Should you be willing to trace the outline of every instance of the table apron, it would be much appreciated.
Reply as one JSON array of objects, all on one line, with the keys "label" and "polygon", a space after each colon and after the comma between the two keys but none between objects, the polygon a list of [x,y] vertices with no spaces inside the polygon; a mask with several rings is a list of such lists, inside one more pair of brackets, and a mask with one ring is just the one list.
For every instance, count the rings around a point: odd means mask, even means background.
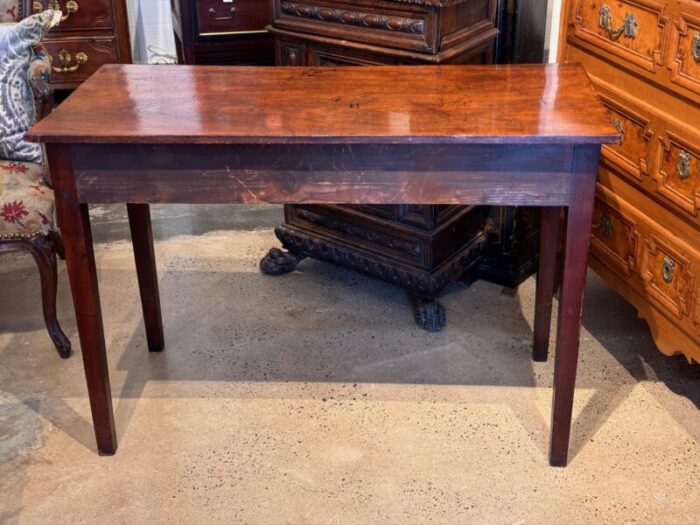
[{"label": "table apron", "polygon": [[567,205],[571,198],[573,145],[416,144],[226,145],[73,144],[69,147],[78,198],[81,203],[298,203],[433,204],[483,204],[553,206]]}]

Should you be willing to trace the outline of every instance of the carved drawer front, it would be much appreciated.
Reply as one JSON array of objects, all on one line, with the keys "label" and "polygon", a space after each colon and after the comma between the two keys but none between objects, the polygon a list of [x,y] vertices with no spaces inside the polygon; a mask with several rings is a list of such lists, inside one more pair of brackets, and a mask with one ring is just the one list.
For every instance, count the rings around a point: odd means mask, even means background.
[{"label": "carved drawer front", "polygon": [[583,43],[619,63],[635,65],[651,72],[656,72],[658,67],[662,65],[669,18],[665,14],[667,2],[657,2],[650,0],[577,0],[575,8],[572,13],[573,38]]},{"label": "carved drawer front", "polygon": [[270,21],[270,7],[268,2],[259,0],[197,0],[196,11],[197,25],[199,36],[217,36],[221,34],[256,31],[264,31],[266,26]]},{"label": "carved drawer front", "polygon": [[680,247],[677,243],[667,238],[658,232],[651,232],[644,238],[641,276],[643,280],[645,290],[650,298],[679,319],[687,318],[692,304],[694,281],[694,275],[699,262],[697,252],[691,253],[689,249]]},{"label": "carved drawer front", "polygon": [[308,65],[315,66],[335,67],[340,66],[362,66],[394,64],[399,63],[396,58],[386,55],[374,55],[367,52],[360,52],[345,48],[334,46],[316,44],[309,46],[308,57]]},{"label": "carved drawer front", "polygon": [[306,60],[305,51],[306,46],[302,43],[295,41],[288,41],[277,38],[275,38],[276,64],[282,66],[299,66],[308,65]]},{"label": "carved drawer front", "polygon": [[674,22],[672,27],[671,48],[669,58],[671,73],[671,80],[676,86],[680,86],[700,95],[700,1],[686,1],[678,0],[681,11],[680,15]]},{"label": "carved drawer front", "polygon": [[656,182],[656,191],[666,202],[699,220],[700,220],[700,141],[698,133],[690,133],[669,127],[658,137],[661,145],[658,151],[659,158],[656,163],[656,172],[652,175]]},{"label": "carved drawer front", "polygon": [[592,253],[600,260],[622,276],[626,276],[636,272],[638,265],[638,254],[640,247],[641,238],[636,222],[632,217],[630,211],[618,203],[615,207],[605,202],[605,196],[598,192],[595,202],[592,231],[591,244]]},{"label": "carved drawer front", "polygon": [[642,175],[647,174],[651,157],[652,139],[654,134],[650,129],[650,119],[628,103],[600,92],[603,103],[608,110],[613,124],[622,135],[621,144],[614,144],[604,145],[601,150],[602,157],[625,174],[637,180],[642,181]]},{"label": "carved drawer front", "polygon": [[56,33],[67,31],[100,30],[112,29],[113,23],[112,0],[33,0],[32,5],[32,13],[42,12],[46,9],[56,9],[62,11],[63,16],[60,24],[50,31]]},{"label": "carved drawer front", "polygon": [[82,82],[95,72],[100,66],[106,63],[118,63],[118,57],[114,37],[94,37],[92,38],[65,38],[54,41],[49,39],[44,41],[48,51],[52,58],[52,83],[58,84],[76,82]]},{"label": "carved drawer front", "polygon": [[381,6],[377,1],[367,0],[354,1],[312,0],[274,0],[274,25],[278,28],[398,48],[423,51],[438,52],[437,33],[437,14],[434,10],[407,2],[384,2]]}]

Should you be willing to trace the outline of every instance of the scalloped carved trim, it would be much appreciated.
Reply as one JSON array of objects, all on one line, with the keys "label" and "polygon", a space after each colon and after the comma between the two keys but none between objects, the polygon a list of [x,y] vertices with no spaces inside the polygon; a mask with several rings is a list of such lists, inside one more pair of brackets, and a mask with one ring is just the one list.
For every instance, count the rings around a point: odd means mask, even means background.
[{"label": "scalloped carved trim", "polygon": [[425,33],[425,25],[424,20],[420,19],[363,12],[324,6],[319,6],[301,3],[282,1],[281,10],[284,14],[305,18],[371,28],[399,32],[421,34]]},{"label": "scalloped carved trim", "polygon": [[458,279],[471,267],[480,260],[487,246],[487,237],[483,235],[478,236],[457,256],[452,259],[448,265],[433,275],[421,270],[412,270],[408,267],[385,263],[374,258],[368,258],[350,249],[346,249],[335,243],[326,241],[313,236],[280,226],[275,229],[275,234],[285,248],[297,256],[308,256],[332,262],[344,267],[365,273],[412,291],[424,297],[435,298],[446,285]]}]

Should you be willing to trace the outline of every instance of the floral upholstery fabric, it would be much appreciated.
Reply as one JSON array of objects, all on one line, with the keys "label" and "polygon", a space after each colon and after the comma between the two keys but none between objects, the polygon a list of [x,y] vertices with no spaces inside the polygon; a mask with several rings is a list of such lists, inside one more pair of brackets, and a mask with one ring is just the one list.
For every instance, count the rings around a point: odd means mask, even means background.
[{"label": "floral upholstery fabric", "polygon": [[0,23],[9,23],[18,21],[20,17],[20,6],[21,0],[0,0]]},{"label": "floral upholstery fabric", "polygon": [[39,44],[44,35],[60,20],[60,11],[47,10],[39,14],[28,17],[17,23],[0,23],[0,158],[31,162],[42,162],[42,154],[40,146],[24,140],[24,134],[36,121],[36,110],[33,92],[27,78],[28,67],[34,55],[33,47]]},{"label": "floral upholstery fabric", "polygon": [[0,240],[17,239],[31,239],[54,229],[54,197],[52,189],[47,186],[44,180],[44,168],[40,164],[5,160],[0,160]]}]

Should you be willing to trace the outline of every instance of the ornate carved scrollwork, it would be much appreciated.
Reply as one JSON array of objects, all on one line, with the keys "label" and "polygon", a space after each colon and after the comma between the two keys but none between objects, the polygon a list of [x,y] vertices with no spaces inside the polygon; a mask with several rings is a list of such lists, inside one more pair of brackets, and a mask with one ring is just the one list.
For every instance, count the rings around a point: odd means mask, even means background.
[{"label": "ornate carved scrollwork", "polygon": [[362,12],[301,3],[282,1],[281,6],[282,12],[288,15],[337,23],[407,33],[423,34],[425,30],[425,24],[423,20],[405,17]]},{"label": "ornate carved scrollwork", "polygon": [[397,238],[372,228],[368,228],[355,224],[335,219],[326,215],[321,215],[305,209],[300,209],[297,213],[299,217],[310,222],[335,230],[340,231],[346,234],[381,245],[394,250],[398,250],[413,256],[421,256],[421,247],[419,243],[409,241]]}]

